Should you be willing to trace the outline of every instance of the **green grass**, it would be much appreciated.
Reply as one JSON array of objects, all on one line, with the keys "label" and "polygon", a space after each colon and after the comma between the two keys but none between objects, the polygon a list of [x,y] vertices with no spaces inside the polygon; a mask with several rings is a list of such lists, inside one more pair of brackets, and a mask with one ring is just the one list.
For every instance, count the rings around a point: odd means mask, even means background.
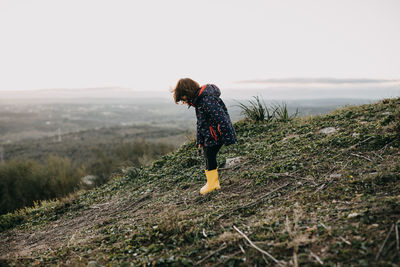
[{"label": "green grass", "polygon": [[246,119],[251,120],[256,122],[271,121],[274,117],[275,110],[270,111],[270,110],[267,106],[264,101],[259,98],[258,96],[253,96],[254,100],[249,100],[249,105],[244,104],[239,102],[238,106],[241,108],[241,114],[245,116]]},{"label": "green grass", "polygon": [[299,112],[298,113],[298,108],[295,113],[289,114],[288,108],[286,103],[282,102],[281,104],[277,103],[273,104],[270,108],[266,105],[264,101],[255,95],[254,100],[250,100],[248,105],[239,102],[238,106],[241,108],[241,114],[244,115],[245,119],[250,121],[257,122],[262,122],[266,123],[270,122],[274,120],[281,122],[287,122],[297,117]]},{"label": "green grass", "polygon": [[[197,152],[194,142],[183,145],[180,149],[163,157],[146,168],[129,168],[102,187],[86,192],[79,192],[67,199],[51,202],[0,217],[0,224],[3,230],[0,236],[0,258],[9,265],[41,264],[46,265],[84,265],[95,260],[98,264],[115,266],[128,265],[183,266],[187,265],[250,266],[274,265],[272,260],[249,245],[233,227],[237,227],[255,244],[272,255],[283,264],[314,266],[319,265],[317,258],[327,266],[396,266],[400,259],[395,232],[400,216],[400,152],[399,115],[400,99],[387,99],[375,104],[341,108],[327,115],[256,123],[248,119],[234,123],[239,143],[222,149],[217,158],[220,163],[228,158],[241,156],[245,160],[235,168],[220,171],[221,190],[204,196],[198,192],[205,181],[203,159]],[[332,126],[338,131],[324,135],[319,130]],[[37,240],[28,246],[29,240]]]}]

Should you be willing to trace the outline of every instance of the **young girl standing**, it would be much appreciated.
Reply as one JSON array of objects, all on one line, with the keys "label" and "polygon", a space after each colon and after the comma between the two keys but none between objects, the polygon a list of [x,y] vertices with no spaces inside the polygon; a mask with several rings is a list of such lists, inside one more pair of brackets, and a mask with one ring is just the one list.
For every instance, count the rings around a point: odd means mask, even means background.
[{"label": "young girl standing", "polygon": [[175,103],[183,102],[183,103],[194,107],[196,111],[197,123],[197,136],[196,144],[199,149],[203,147],[206,165],[206,172],[207,183],[201,188],[200,193],[204,195],[216,189],[220,189],[220,184],[218,178],[218,172],[216,156],[219,150],[223,144],[228,145],[236,143],[236,134],[231,122],[226,106],[219,96],[221,93],[218,87],[212,84],[207,84],[200,87],[197,82],[189,78],[185,78],[179,80],[176,86],[173,90]]}]

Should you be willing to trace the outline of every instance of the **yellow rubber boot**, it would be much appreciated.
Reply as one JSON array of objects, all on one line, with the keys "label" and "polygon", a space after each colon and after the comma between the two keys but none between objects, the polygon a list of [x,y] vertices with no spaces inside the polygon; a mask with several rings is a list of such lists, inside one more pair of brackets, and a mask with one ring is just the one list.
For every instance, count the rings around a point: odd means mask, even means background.
[{"label": "yellow rubber boot", "polygon": [[217,170],[217,176],[216,189],[219,190],[220,188],[220,183],[218,177],[218,166],[216,170]]},{"label": "yellow rubber boot", "polygon": [[216,189],[220,189],[220,184],[218,178],[218,170],[216,169],[208,171],[209,170],[205,170],[207,181],[206,185],[203,186],[200,191],[201,194],[204,195]]}]

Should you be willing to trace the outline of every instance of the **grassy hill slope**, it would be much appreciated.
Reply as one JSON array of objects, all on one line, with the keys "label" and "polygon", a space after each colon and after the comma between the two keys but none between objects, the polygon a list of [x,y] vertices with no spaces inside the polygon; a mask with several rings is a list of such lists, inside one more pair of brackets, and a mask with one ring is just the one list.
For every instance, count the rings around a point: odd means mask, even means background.
[{"label": "grassy hill slope", "polygon": [[[81,192],[59,201],[44,202],[36,207],[24,209],[17,213],[2,216],[0,220],[0,262],[12,265],[92,265],[191,265],[261,266],[266,265],[288,266],[305,265],[347,266],[382,265],[393,266],[400,261],[398,233],[400,213],[400,99],[390,99],[376,104],[342,108],[327,115],[295,119],[288,122],[254,123],[243,120],[235,124],[239,140],[238,144],[223,148],[218,156],[219,163],[233,157],[242,157],[240,163],[234,167],[220,171],[221,190],[204,196],[199,195],[199,189],[205,182],[203,158],[198,153],[193,143],[183,145],[179,150],[164,157],[146,168],[131,168],[105,185],[92,191]],[[332,133],[320,132],[327,127],[335,127]],[[247,238],[262,251],[249,245]]]}]

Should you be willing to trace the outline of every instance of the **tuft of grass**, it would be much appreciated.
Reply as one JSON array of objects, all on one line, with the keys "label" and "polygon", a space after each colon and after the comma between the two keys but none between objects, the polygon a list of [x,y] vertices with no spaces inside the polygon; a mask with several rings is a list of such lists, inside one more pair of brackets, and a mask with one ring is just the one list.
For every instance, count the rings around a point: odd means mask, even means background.
[{"label": "tuft of grass", "polygon": [[289,114],[287,104],[283,102],[282,104],[275,104],[273,108],[275,112],[275,116],[277,120],[283,122],[287,122],[293,119],[298,116],[298,108],[294,114],[290,115]]},{"label": "tuft of grass", "polygon": [[274,117],[274,111],[271,112],[266,105],[264,101],[259,98],[258,96],[253,96],[254,100],[249,100],[250,105],[246,105],[242,103],[239,102],[239,106],[242,110],[241,114],[246,116],[246,118],[256,122],[268,121],[267,122],[271,121]]},{"label": "tuft of grass", "polygon": [[244,104],[239,102],[239,107],[242,109],[241,114],[245,116],[246,119],[257,122],[270,122],[274,120],[281,122],[287,122],[297,117],[299,113],[297,108],[295,113],[290,115],[288,109],[287,104],[283,102],[281,105],[277,103],[268,108],[264,101],[265,100],[260,100],[259,96],[253,96],[254,100],[249,100],[249,105]]}]

